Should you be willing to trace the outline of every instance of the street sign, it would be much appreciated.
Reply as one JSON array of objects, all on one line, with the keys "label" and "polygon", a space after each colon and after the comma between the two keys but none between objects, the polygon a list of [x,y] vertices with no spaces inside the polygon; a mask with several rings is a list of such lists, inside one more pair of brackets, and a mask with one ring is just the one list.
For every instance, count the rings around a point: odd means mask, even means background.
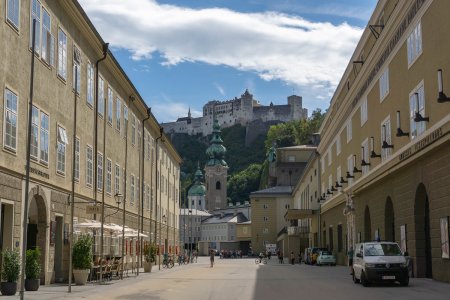
[{"label": "street sign", "polygon": [[89,205],[87,206],[86,207],[86,213],[89,214],[101,214],[101,206],[93,205]]}]

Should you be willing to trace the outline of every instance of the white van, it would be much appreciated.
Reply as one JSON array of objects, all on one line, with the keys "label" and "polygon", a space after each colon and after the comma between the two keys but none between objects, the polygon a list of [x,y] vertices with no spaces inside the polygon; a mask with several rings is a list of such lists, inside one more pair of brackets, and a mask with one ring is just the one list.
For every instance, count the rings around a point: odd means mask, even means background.
[{"label": "white van", "polygon": [[409,282],[408,270],[405,257],[403,255],[397,243],[393,242],[367,242],[356,244],[354,252],[353,263],[353,281],[357,283],[361,282],[363,286],[367,286],[372,282],[391,282],[398,281],[403,286],[408,286]]}]

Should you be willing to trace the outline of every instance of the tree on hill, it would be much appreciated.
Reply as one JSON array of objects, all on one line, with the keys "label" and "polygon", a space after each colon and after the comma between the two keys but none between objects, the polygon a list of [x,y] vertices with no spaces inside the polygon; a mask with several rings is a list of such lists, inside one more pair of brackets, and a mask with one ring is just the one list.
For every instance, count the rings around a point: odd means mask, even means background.
[{"label": "tree on hill", "polygon": [[265,148],[268,149],[275,143],[277,147],[287,147],[296,145],[307,144],[311,144],[311,140],[312,134],[318,131],[325,116],[325,113],[322,113],[320,109],[315,109],[309,119],[296,120],[271,126],[267,134],[267,137],[265,141]]},{"label": "tree on hill", "polygon": [[237,202],[241,202],[248,201],[250,193],[259,189],[260,178],[261,174],[261,164],[252,164],[240,172],[233,175],[228,182],[227,192],[228,190],[228,196],[234,204]]}]

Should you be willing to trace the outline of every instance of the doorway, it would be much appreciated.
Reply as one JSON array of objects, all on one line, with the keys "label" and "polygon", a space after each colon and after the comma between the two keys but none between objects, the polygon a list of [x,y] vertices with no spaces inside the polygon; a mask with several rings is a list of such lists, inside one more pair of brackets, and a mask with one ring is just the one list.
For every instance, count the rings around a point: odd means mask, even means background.
[{"label": "doorway", "polygon": [[432,262],[430,226],[430,215],[429,200],[425,186],[421,183],[416,190],[414,210],[415,225],[416,253],[416,265],[417,277],[421,277],[432,278]]},{"label": "doorway", "polygon": [[63,256],[63,217],[61,216],[56,216],[56,224],[55,245],[54,267],[55,275],[55,281],[57,282],[61,282],[64,280],[64,276],[62,267],[63,263],[62,264]]},{"label": "doorway", "polygon": [[371,229],[371,222],[370,211],[368,206],[365,207],[364,220],[364,241],[370,241],[372,240],[371,235],[372,230]]},{"label": "doorway", "polygon": [[385,208],[385,231],[384,238],[386,241],[390,241],[394,242],[395,240],[395,221],[394,210],[392,201],[390,197],[388,197],[386,201]]}]

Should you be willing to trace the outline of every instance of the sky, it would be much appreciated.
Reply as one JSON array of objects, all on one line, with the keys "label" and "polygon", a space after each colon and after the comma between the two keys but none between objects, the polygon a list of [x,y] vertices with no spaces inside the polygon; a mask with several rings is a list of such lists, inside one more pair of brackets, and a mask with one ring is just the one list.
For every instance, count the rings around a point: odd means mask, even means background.
[{"label": "sky", "polygon": [[212,100],[226,101],[238,97],[247,89],[262,105],[277,104],[286,104],[288,96],[295,94],[303,97],[303,106],[311,112],[317,108],[325,110],[376,5],[377,0],[78,0],[105,42],[110,42],[110,49],[152,111],[159,122],[169,122],[185,116],[190,107],[193,117],[201,116],[203,105]]}]

